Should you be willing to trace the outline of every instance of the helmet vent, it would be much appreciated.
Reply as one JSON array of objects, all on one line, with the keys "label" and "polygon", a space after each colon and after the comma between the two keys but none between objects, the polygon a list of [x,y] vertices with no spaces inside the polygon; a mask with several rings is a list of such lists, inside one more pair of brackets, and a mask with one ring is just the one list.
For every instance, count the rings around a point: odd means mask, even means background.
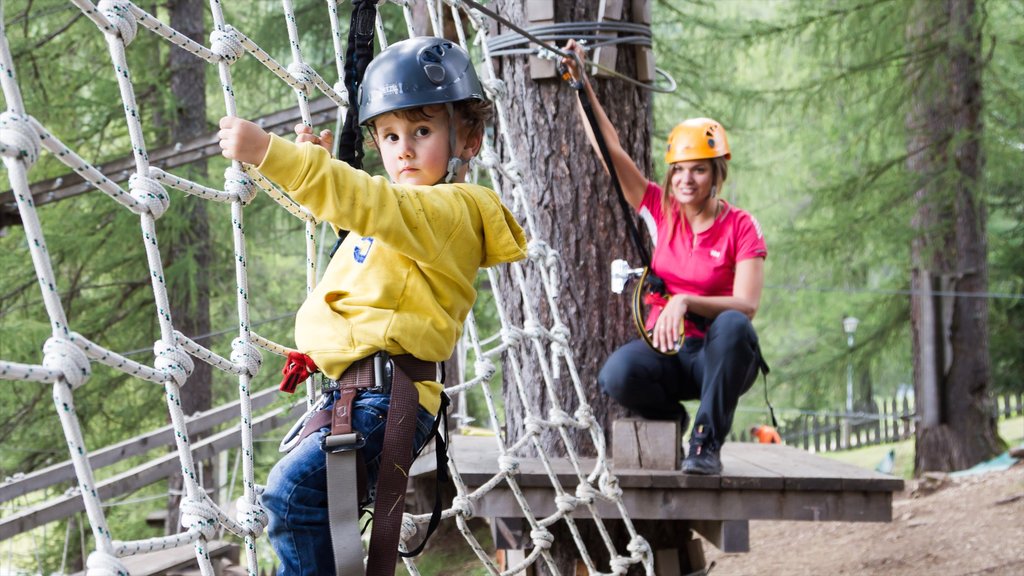
[{"label": "helmet vent", "polygon": [[441,85],[444,81],[446,74],[444,67],[439,64],[426,64],[423,68],[424,72],[429,80],[436,85]]}]

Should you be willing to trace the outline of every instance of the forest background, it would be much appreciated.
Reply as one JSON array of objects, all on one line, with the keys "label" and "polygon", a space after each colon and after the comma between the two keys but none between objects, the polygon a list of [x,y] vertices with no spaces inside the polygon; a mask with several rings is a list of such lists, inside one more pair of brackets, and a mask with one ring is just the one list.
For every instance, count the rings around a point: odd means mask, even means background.
[{"label": "forest background", "polygon": [[[733,159],[724,198],[756,215],[768,238],[767,284],[756,324],[771,371],[771,401],[782,410],[843,410],[848,362],[852,362],[859,396],[887,397],[913,390],[915,366],[910,292],[921,176],[908,169],[908,123],[917,89],[908,68],[944,55],[907,40],[914,23],[943,12],[944,0],[726,1],[652,2],[655,62],[679,82],[675,93],[653,96],[653,181],[661,180],[660,151],[670,128],[684,117],[711,116],[728,129]],[[971,3],[980,41],[980,131],[951,134],[951,145],[977,137],[981,151],[980,171],[971,191],[981,209],[987,269],[985,290],[961,297],[987,302],[987,346],[976,346],[990,368],[987,393],[1024,391],[1024,199],[1020,181],[1024,159],[1024,1],[986,0]],[[4,2],[4,22],[28,111],[81,155],[96,164],[125,155],[129,147],[122,109],[103,38],[73,4],[53,0]],[[136,217],[95,192],[43,206],[41,215],[63,302],[79,333],[144,362],[159,334]],[[234,278],[228,210],[205,210],[200,199],[175,195],[174,202],[187,207],[161,219],[161,247],[167,254],[167,284],[182,306],[209,306],[209,320],[201,343],[216,350],[227,347],[235,331],[233,282],[209,282],[209,278]],[[250,291],[252,326],[272,340],[291,343],[292,316],[305,295],[301,226],[262,196],[247,213],[250,278],[261,279]],[[14,224],[0,230],[0,359],[35,363],[50,331],[22,231]],[[67,458],[47,386],[0,385],[0,476],[35,469]],[[92,385],[75,396],[89,445],[104,446],[166,423],[163,390],[96,367]],[[170,60],[169,46],[149,34],[140,34],[129,52],[148,142],[173,144],[182,100],[171,89],[175,66],[152,65]],[[293,92],[247,58],[233,68],[239,111],[252,118],[294,105]],[[225,5],[227,19],[285,62],[289,41],[277,2],[244,2]],[[294,1],[305,57],[318,70],[330,70],[333,49],[320,2]],[[743,399],[737,426],[765,418],[764,398],[753,392]],[[210,376],[211,404],[233,400],[237,383],[221,373]],[[185,172],[215,188],[226,162],[214,158]],[[54,177],[67,171],[46,154],[31,172],[33,181]],[[841,323],[848,314],[861,320],[851,352]],[[217,102],[219,86],[213,66],[205,69],[207,100]],[[276,436],[261,449],[262,478],[275,457]],[[138,521],[140,507],[112,515],[112,527]],[[392,30],[404,29],[399,9],[389,4],[382,8]],[[273,360],[266,356],[258,387],[273,385]],[[200,123],[212,132],[221,108],[211,104]],[[138,4],[159,17],[180,2]],[[137,497],[159,499],[168,487],[156,485]],[[956,154],[945,159],[949,173],[957,171]],[[367,169],[381,171],[371,150]],[[193,241],[208,222],[208,240]],[[955,222],[938,220],[933,233]]]}]

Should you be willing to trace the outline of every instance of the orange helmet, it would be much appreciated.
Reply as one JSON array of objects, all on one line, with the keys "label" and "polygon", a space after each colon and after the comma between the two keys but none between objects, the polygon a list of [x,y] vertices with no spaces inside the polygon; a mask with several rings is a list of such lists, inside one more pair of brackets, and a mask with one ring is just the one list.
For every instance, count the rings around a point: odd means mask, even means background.
[{"label": "orange helmet", "polygon": [[716,158],[724,156],[728,160],[731,156],[725,130],[717,121],[707,118],[692,118],[684,121],[676,126],[669,135],[665,161],[669,164],[685,161]]}]

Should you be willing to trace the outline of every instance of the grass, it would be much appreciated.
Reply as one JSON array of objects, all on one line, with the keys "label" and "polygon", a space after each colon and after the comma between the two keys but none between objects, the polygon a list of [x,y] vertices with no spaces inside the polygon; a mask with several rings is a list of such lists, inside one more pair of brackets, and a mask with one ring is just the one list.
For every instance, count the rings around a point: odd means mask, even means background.
[{"label": "grass", "polygon": [[[845,451],[820,453],[822,456],[873,470],[883,460],[890,449],[895,450],[895,462],[894,475],[907,479],[913,478],[914,456],[914,442],[912,438],[898,443],[877,445]],[[1017,417],[1000,421],[998,425],[1000,437],[1007,442],[1010,447],[1024,444],[1024,417]]]}]

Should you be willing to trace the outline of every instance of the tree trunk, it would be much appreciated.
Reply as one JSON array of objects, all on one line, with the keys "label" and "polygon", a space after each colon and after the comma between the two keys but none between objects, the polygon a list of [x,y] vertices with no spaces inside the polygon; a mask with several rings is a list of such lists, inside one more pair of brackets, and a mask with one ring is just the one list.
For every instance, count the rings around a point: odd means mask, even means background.
[{"label": "tree trunk", "polygon": [[[577,112],[577,95],[558,78],[531,80],[529,59],[521,55],[500,58],[498,75],[507,83],[508,128],[516,148],[511,157],[530,163],[519,167],[525,181],[527,202],[535,214],[536,234],[560,253],[558,269],[561,291],[559,316],[570,332],[574,359],[588,400],[607,437],[613,419],[626,413],[598,390],[597,377],[600,366],[615,348],[634,337],[627,296],[613,294],[610,289],[610,264],[613,259],[624,258],[637,267],[640,257],[630,243],[614,189],[597,156],[592,151]],[[644,170],[650,169],[650,93],[617,80],[595,79],[595,88],[626,148]],[[541,417],[547,418],[554,403],[570,414],[579,406],[568,373],[554,383],[555,402],[548,397],[537,358],[523,357],[525,400],[519,397],[509,371],[505,370],[506,430],[510,443],[525,433],[523,400]],[[555,22],[597,21],[599,0],[554,3]],[[552,318],[536,275],[528,273],[530,307],[538,311],[540,325],[551,329]],[[578,554],[570,539],[559,537],[552,549],[561,573],[574,574]],[[500,0],[492,8],[519,26],[527,26],[523,2]],[[498,285],[510,310],[521,310],[521,295],[507,274]],[[620,45],[616,70],[635,78],[634,49]],[[557,432],[545,431],[541,438],[544,451],[555,456],[566,454]],[[593,455],[593,445],[588,432],[572,432],[568,435],[581,454]],[[605,548],[597,539],[584,533],[592,553]],[[521,313],[510,320],[521,327],[523,319]],[[492,34],[512,32],[497,25]],[[630,14],[630,2],[625,2],[624,14]],[[619,552],[624,553],[624,543],[617,542]],[[610,570],[605,559],[602,571]]]},{"label": "tree trunk", "polygon": [[944,3],[919,0],[907,28],[910,52],[921,57],[913,59],[906,72],[914,92],[906,123],[908,131],[908,169],[918,177],[919,187],[914,193],[919,206],[913,224],[918,234],[912,245],[912,325],[915,389],[920,422],[917,428],[915,472],[959,470],[988,459],[1001,450],[989,398],[990,370],[987,299],[964,295],[985,292],[988,284],[984,205],[979,200],[979,179],[983,164],[980,142],[981,130],[981,45],[974,0],[948,0]]},{"label": "tree trunk", "polygon": [[[168,242],[168,267],[177,269],[176,281],[172,280],[169,296],[175,327],[190,338],[210,333],[209,298],[209,268],[212,262],[211,241],[206,201],[195,197],[183,195],[175,198],[177,208],[173,211],[176,217],[187,223],[177,227],[179,233]],[[205,89],[205,63],[184,50],[172,49],[169,53],[168,64],[174,109],[168,116],[171,142],[186,142],[207,132]],[[195,41],[206,45],[203,0],[171,0],[168,4],[170,12],[170,26]],[[212,404],[212,367],[204,362],[196,361],[194,372],[182,390],[181,404],[185,416],[209,409]],[[165,528],[168,534],[179,532],[178,509],[183,482],[181,474],[169,478],[168,518]],[[208,488],[216,485],[212,461],[196,462],[204,485]],[[207,175],[206,160],[201,160],[189,165],[184,177],[199,181]]]}]

